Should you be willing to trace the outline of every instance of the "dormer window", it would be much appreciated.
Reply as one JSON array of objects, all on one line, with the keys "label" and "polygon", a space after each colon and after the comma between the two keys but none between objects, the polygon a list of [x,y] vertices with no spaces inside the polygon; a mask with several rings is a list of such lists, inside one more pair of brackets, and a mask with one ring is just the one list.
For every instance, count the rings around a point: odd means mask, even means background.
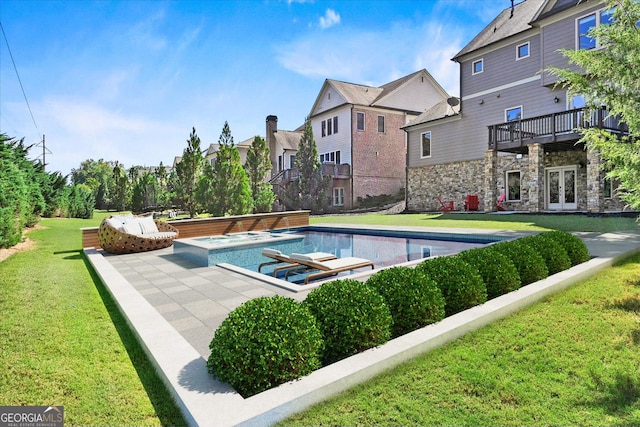
[{"label": "dormer window", "polygon": [[481,60],[474,61],[472,64],[472,75],[478,74],[483,72],[483,59],[479,59]]}]

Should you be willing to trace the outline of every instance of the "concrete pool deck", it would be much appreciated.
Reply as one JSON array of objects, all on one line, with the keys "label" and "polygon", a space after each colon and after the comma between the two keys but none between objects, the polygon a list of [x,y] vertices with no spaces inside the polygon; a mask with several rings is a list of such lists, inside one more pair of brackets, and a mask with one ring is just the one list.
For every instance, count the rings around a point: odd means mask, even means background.
[{"label": "concrete pool deck", "polygon": [[[229,312],[244,302],[259,296],[283,295],[301,301],[309,291],[295,293],[260,280],[218,267],[201,267],[174,255],[171,248],[145,253],[113,256],[91,248],[85,250],[87,257],[116,302],[181,409],[189,425],[268,425],[367,379],[382,371],[491,322],[587,277],[640,250],[640,231],[598,234],[594,233],[580,233],[594,258],[588,262],[449,318],[391,341],[384,345],[323,368],[304,378],[245,399],[226,384],[213,380],[206,370],[209,343],[217,326],[226,318]],[[406,227],[405,229],[457,234],[484,234],[516,237],[524,233],[487,230],[436,229]]]}]

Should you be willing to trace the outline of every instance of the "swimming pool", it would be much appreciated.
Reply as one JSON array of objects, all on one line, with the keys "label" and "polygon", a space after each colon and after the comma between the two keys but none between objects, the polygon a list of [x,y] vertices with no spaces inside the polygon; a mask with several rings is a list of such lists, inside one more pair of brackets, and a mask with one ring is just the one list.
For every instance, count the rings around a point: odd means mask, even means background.
[{"label": "swimming pool", "polygon": [[[451,254],[504,239],[504,237],[485,235],[441,233],[411,231],[307,226],[283,231],[274,231],[262,233],[242,233],[242,235],[217,236],[194,239],[177,239],[174,243],[174,253],[201,266],[209,266],[228,264],[257,274],[259,265],[272,260],[261,255],[263,248],[273,248],[285,254],[298,253],[327,252],[339,258],[352,257],[364,258],[373,262],[376,268],[391,266],[434,256]],[[289,275],[288,281],[295,283],[303,281],[308,271]],[[261,275],[273,277],[273,269],[278,265],[269,265],[261,269]],[[340,275],[349,275],[349,271]],[[284,273],[277,278],[284,278]]]}]

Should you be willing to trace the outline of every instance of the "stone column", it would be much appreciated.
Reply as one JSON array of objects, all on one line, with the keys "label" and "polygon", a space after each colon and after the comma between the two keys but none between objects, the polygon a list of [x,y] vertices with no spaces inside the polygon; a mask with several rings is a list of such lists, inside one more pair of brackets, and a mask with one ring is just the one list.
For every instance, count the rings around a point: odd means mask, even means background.
[{"label": "stone column", "polygon": [[545,183],[544,178],[544,146],[540,144],[532,144],[528,146],[529,168],[529,174],[530,180],[528,184],[529,186],[529,212],[542,212],[544,208]]},{"label": "stone column", "polygon": [[604,189],[603,174],[601,166],[602,162],[601,155],[598,150],[587,149],[587,164],[586,168],[587,178],[587,210],[590,212],[602,212],[604,209]]},{"label": "stone column", "polygon": [[498,158],[497,151],[493,150],[489,150],[485,152],[485,166],[484,189],[484,199],[483,203],[485,212],[497,211],[496,200],[497,202],[497,180]]}]

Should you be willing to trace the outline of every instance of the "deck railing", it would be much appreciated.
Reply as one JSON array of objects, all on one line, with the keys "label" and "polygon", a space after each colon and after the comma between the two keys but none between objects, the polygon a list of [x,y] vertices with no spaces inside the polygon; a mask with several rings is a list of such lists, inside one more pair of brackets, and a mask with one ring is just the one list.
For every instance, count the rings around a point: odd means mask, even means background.
[{"label": "deck railing", "polygon": [[522,147],[535,142],[556,142],[559,136],[569,136],[574,135],[577,140],[579,138],[578,131],[583,128],[595,127],[609,130],[613,132],[627,132],[628,128],[616,117],[609,116],[606,110],[603,106],[589,114],[585,108],[579,108],[525,119],[521,119],[489,126],[488,129],[489,133],[488,137],[490,150],[500,150],[504,148],[512,149],[516,147]]},{"label": "deck railing", "polygon": [[[345,164],[323,163],[321,166],[321,172],[323,176],[328,176],[334,178],[350,178],[350,164]],[[271,178],[270,183],[276,185],[298,180],[300,176],[300,174],[297,168],[291,168],[279,172]]]}]

